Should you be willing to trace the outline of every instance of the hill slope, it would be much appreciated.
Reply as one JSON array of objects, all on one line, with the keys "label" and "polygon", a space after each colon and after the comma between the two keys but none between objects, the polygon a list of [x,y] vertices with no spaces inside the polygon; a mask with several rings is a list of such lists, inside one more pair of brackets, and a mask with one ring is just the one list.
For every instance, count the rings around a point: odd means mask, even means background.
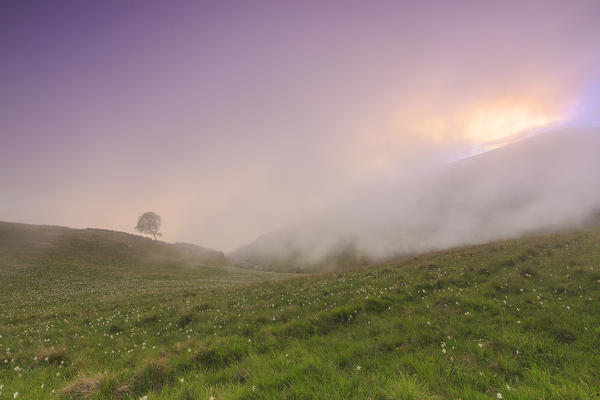
[{"label": "hill slope", "polygon": [[16,391],[24,399],[68,398],[117,399],[239,399],[497,399],[499,393],[503,399],[600,399],[600,228],[462,248],[425,255],[394,263],[351,271],[277,281],[249,283],[280,276],[244,270],[250,279],[228,280],[223,284],[201,279],[195,269],[175,268],[138,275],[139,267],[120,266],[117,279],[111,279],[98,286],[94,274],[68,272],[55,279],[66,263],[72,272],[77,266],[67,259],[54,258],[42,268],[28,269],[21,264],[1,264],[0,314],[0,398],[12,397]]},{"label": "hill slope", "polygon": [[130,265],[148,266],[183,265],[225,265],[230,263],[221,252],[195,245],[182,243],[172,244],[122,232],[97,229],[74,229],[65,227],[32,225],[0,221],[0,257],[17,259],[21,257],[59,257],[75,258],[80,257],[89,262],[111,263],[115,265],[126,263]]},{"label": "hill slope", "polygon": [[411,178],[360,191],[330,212],[303,223],[286,227],[261,237],[252,243],[232,253],[230,257],[241,263],[259,266],[266,270],[299,270],[312,271],[340,269],[408,254],[415,254],[469,244],[478,244],[530,234],[584,226],[600,209],[600,128],[575,128],[542,134]]},{"label": "hill slope", "polygon": [[140,295],[158,293],[167,289],[185,292],[188,287],[194,288],[224,286],[280,278],[285,276],[251,271],[234,267],[220,252],[189,244],[171,244],[121,232],[92,229],[76,229],[54,226],[45,226],[0,222],[0,303],[9,315],[14,307],[31,317],[43,314],[43,307],[59,307],[76,299],[78,303],[98,304],[111,303],[117,297],[125,304]]}]

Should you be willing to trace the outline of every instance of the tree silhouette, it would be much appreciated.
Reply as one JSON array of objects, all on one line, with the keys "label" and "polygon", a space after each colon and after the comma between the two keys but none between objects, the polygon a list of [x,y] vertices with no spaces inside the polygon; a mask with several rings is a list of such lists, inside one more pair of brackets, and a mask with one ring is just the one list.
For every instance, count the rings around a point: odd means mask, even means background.
[{"label": "tree silhouette", "polygon": [[141,233],[153,235],[155,241],[157,238],[157,236],[163,236],[159,231],[161,223],[161,217],[157,214],[151,211],[145,213],[139,217],[135,230]]}]

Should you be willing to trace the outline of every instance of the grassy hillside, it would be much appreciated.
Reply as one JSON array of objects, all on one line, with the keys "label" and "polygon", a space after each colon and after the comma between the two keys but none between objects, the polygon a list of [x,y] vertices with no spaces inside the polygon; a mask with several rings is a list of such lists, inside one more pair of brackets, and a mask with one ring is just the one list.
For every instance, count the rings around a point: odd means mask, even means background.
[{"label": "grassy hillside", "polygon": [[15,259],[25,259],[29,260],[53,258],[60,260],[75,260],[79,262],[109,264],[116,266],[123,264],[129,268],[138,266],[145,268],[149,266],[162,267],[174,266],[225,265],[229,263],[222,252],[204,248],[200,246],[183,243],[172,244],[122,232],[97,229],[74,229],[56,226],[45,226],[0,222],[0,259],[6,260]]},{"label": "grassy hillside", "polygon": [[1,237],[0,292],[0,399],[12,398],[17,391],[20,399],[70,398],[129,399],[498,399],[600,399],[600,228],[465,248],[416,257],[402,262],[325,275],[294,277],[219,266],[194,268],[185,263],[170,266],[131,264],[129,259],[112,259],[108,264],[81,254],[71,256],[67,253],[29,255],[27,251],[13,251]]}]

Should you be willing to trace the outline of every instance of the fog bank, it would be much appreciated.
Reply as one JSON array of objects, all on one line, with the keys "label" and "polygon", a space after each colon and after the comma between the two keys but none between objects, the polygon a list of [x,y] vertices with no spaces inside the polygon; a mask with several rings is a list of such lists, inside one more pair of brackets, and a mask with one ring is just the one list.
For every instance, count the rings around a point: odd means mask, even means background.
[{"label": "fog bank", "polygon": [[354,195],[328,212],[263,236],[231,255],[238,260],[267,269],[332,269],[407,254],[418,253],[461,245],[482,243],[536,232],[584,226],[600,209],[600,128],[572,128],[543,134],[430,171],[419,173],[411,171],[412,177],[357,190]]}]

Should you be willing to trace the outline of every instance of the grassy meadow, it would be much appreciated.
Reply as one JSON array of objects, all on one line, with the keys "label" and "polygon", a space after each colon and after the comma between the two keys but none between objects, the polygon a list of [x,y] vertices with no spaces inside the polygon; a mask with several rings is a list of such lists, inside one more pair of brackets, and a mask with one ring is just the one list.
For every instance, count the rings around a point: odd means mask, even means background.
[{"label": "grassy meadow", "polygon": [[104,232],[57,231],[52,228],[15,228],[5,224],[0,231],[0,399],[306,399],[566,399],[600,399],[600,228],[507,241],[428,254],[388,264],[320,275],[278,274],[242,269],[228,265],[225,259],[181,255],[148,240]]}]

